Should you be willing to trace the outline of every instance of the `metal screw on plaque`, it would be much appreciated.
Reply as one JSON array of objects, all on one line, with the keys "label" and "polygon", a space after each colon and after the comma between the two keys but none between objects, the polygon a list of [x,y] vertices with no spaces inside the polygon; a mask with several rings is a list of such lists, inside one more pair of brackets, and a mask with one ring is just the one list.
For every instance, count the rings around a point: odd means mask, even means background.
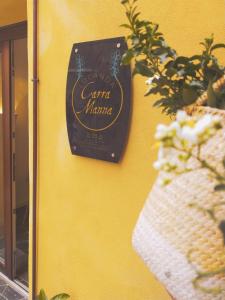
[{"label": "metal screw on plaque", "polygon": [[111,157],[114,158],[115,158],[115,153],[111,153]]},{"label": "metal screw on plaque", "polygon": [[121,46],[121,44],[119,43],[117,43],[117,48],[120,48]]},{"label": "metal screw on plaque", "polygon": [[75,52],[76,53],[78,53],[78,49],[76,47]]}]

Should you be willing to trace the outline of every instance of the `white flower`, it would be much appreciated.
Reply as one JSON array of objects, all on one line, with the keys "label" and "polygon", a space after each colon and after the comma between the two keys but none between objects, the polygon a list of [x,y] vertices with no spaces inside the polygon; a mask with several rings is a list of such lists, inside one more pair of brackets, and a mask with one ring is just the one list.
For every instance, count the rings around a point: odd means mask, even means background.
[{"label": "white flower", "polygon": [[189,119],[189,117],[185,111],[178,110],[180,111],[177,112],[176,119],[179,123],[180,122],[187,121],[185,120]]},{"label": "white flower", "polygon": [[148,85],[152,85],[153,80],[155,79],[159,79],[160,77],[157,75],[155,75],[151,77],[146,80],[145,83]]},{"label": "white flower", "polygon": [[160,159],[159,159],[153,163],[153,167],[157,170],[162,170],[164,166],[168,163],[166,159],[164,158]]},{"label": "white flower", "polygon": [[198,142],[198,138],[196,134],[195,129],[186,125],[182,128],[182,129],[179,135],[179,138],[186,141],[190,144],[196,144]]},{"label": "white flower", "polygon": [[201,134],[207,129],[213,126],[214,124],[213,118],[210,114],[206,115],[197,121],[196,125],[195,126],[195,131],[197,135]]},{"label": "white flower", "polygon": [[190,171],[189,160],[194,154],[197,146],[199,148],[204,144],[222,127],[220,118],[208,114],[200,118],[187,115],[184,111],[179,111],[177,115],[177,119],[168,126],[160,124],[157,127],[155,137],[158,139],[160,146],[158,153],[158,159],[153,165],[156,170],[163,171],[163,176],[166,175],[164,178],[160,177],[158,184],[164,186],[168,184],[178,175]]},{"label": "white flower", "polygon": [[159,178],[158,180],[158,184],[163,187],[164,186],[169,185],[167,184],[171,183],[172,179],[170,178]]},{"label": "white flower", "polygon": [[[178,117],[178,119],[183,121],[184,123],[180,130],[177,130],[177,137],[182,141],[183,141],[187,142],[189,146],[204,142],[205,141],[214,133],[216,129],[215,127],[216,125],[219,121],[218,117],[215,117],[209,114],[204,116],[197,120],[196,118],[187,116],[185,112],[185,114],[179,112]],[[185,120],[186,117],[186,122]]]},{"label": "white flower", "polygon": [[181,129],[180,123],[176,121],[172,122],[169,126],[169,130],[172,132],[173,132],[178,135],[180,133]]},{"label": "white flower", "polygon": [[162,159],[162,157],[163,159],[165,155],[165,151],[164,147],[160,146],[158,153],[158,160]]},{"label": "white flower", "polygon": [[159,124],[156,129],[156,131],[155,138],[159,140],[167,136],[167,135],[169,131],[169,130],[168,126],[161,124]]},{"label": "white flower", "polygon": [[200,135],[204,133],[206,130],[210,129],[214,129],[214,127],[220,120],[221,119],[216,116],[213,116],[209,114],[205,115],[205,116],[198,120],[195,126],[195,128],[196,134]]}]

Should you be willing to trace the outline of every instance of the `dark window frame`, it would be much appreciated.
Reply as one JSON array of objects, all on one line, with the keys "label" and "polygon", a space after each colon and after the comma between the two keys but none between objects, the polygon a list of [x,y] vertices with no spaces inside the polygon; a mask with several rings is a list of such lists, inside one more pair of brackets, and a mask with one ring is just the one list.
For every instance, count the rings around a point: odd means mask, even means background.
[{"label": "dark window frame", "polygon": [[26,38],[27,36],[27,21],[22,21],[24,22],[21,22],[5,26],[1,27],[0,28],[0,42],[8,41],[18,39]]},{"label": "dark window frame", "polygon": [[5,248],[5,263],[3,267],[6,275],[12,280],[13,280],[13,238],[12,211],[12,156],[11,158],[12,150],[12,146],[11,109],[12,95],[11,91],[12,85],[12,66],[11,57],[12,41],[18,39],[27,38],[27,21],[1,27],[0,28],[0,50],[2,53],[2,85],[3,115],[3,128],[4,134],[3,139],[3,143],[4,171],[4,216]]}]

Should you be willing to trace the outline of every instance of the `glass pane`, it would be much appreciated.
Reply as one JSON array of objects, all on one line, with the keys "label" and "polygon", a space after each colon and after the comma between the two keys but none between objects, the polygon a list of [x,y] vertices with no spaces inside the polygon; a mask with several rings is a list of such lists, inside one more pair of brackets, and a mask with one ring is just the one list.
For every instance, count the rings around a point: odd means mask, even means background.
[{"label": "glass pane", "polygon": [[16,212],[15,217],[14,226],[15,230],[14,234],[16,255],[16,261],[15,259],[16,266],[14,266],[16,278],[25,285],[27,285],[28,261],[28,241],[29,221],[29,189],[28,154],[28,73],[27,50],[27,39],[14,40],[13,54],[14,68],[13,96],[14,102],[14,112],[12,116],[12,127],[14,131],[13,149],[15,160],[15,172],[14,196],[14,208]]},{"label": "glass pane", "polygon": [[4,182],[3,171],[4,167],[3,148],[3,112],[2,93],[2,54],[0,51],[0,263],[4,263],[5,253],[5,249],[4,230]]}]

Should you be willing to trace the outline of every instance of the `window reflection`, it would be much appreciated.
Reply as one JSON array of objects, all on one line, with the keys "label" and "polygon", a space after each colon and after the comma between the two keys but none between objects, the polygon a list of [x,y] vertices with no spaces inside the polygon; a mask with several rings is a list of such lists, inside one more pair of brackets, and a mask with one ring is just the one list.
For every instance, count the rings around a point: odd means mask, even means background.
[{"label": "window reflection", "polygon": [[4,226],[4,179],[3,175],[4,167],[3,148],[3,116],[2,111],[3,113],[2,93],[2,54],[0,51],[0,263],[4,264],[5,252],[5,245]]}]

